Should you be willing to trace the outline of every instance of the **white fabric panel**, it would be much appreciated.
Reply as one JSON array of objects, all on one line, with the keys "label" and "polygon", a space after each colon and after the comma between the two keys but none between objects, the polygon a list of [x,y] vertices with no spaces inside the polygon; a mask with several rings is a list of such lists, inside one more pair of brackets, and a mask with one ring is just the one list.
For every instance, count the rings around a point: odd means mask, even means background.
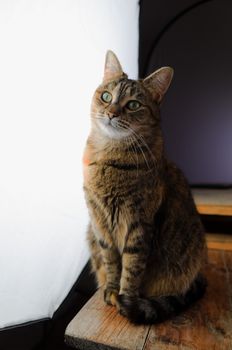
[{"label": "white fabric panel", "polygon": [[81,158],[89,127],[89,109],[92,93],[102,78],[105,52],[109,48],[115,51],[120,59],[125,70],[132,78],[137,76],[138,42],[138,0],[19,0],[15,1],[1,0],[0,5],[0,241],[0,328],[46,317],[51,317],[64,299],[79,275],[89,256],[85,238],[85,234],[88,218],[82,188],[82,179]]}]

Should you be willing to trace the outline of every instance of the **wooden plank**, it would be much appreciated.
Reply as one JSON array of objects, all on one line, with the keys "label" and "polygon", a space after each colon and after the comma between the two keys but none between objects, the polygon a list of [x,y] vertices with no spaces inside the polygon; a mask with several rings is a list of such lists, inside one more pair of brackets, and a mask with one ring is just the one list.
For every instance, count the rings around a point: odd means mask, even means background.
[{"label": "wooden plank", "polygon": [[193,196],[199,213],[201,214],[210,215],[220,215],[231,216],[232,214],[232,189],[230,188],[228,189],[192,189]]},{"label": "wooden plank", "polygon": [[131,324],[123,317],[118,314],[114,307],[106,306],[103,301],[102,291],[97,292],[71,322],[67,328],[65,338],[67,343],[71,346],[80,350],[113,350],[111,349],[133,350],[232,350],[232,252],[221,250],[209,250],[209,261],[204,271],[208,281],[208,286],[206,294],[204,298],[190,308],[189,310],[175,318],[159,325],[147,326],[136,326]]},{"label": "wooden plank", "polygon": [[215,249],[228,251],[232,251],[232,235],[224,234],[211,233],[207,233],[206,235],[207,247],[210,249]]},{"label": "wooden plank", "polygon": [[[186,312],[172,320],[156,326],[152,326],[147,338],[144,350],[204,350],[208,349],[217,350],[232,350],[232,310],[231,295],[232,281],[225,277],[227,269],[223,251],[218,251],[214,250],[209,252],[209,263],[206,269],[206,273],[208,281],[208,286],[206,294],[203,299]],[[231,256],[231,252],[227,253]]]},{"label": "wooden plank", "polygon": [[104,304],[102,291],[100,290],[94,295],[70,323],[66,329],[65,338],[66,343],[71,346],[80,350],[108,350],[112,349],[129,350],[140,350],[142,349],[149,330],[149,326],[137,326],[133,325],[125,318],[118,314],[115,308]]},{"label": "wooden plank", "polygon": [[210,215],[214,215],[231,216],[232,214],[232,206],[216,205],[209,205],[197,204],[197,209],[199,213],[199,214]]}]

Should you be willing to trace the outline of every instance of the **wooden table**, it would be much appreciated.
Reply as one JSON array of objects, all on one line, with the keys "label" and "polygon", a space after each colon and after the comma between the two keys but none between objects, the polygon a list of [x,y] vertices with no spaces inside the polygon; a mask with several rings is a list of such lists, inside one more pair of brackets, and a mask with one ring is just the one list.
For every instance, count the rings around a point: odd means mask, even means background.
[{"label": "wooden table", "polygon": [[101,290],[96,293],[70,323],[66,329],[65,340],[67,344],[74,348],[81,350],[111,350],[115,349],[130,350],[232,350],[232,251],[219,250],[209,249],[209,262],[205,270],[208,281],[208,287],[204,298],[194,305],[186,312],[175,318],[159,325],[145,326],[135,326],[128,322],[127,319],[119,315],[114,308],[104,304]]}]

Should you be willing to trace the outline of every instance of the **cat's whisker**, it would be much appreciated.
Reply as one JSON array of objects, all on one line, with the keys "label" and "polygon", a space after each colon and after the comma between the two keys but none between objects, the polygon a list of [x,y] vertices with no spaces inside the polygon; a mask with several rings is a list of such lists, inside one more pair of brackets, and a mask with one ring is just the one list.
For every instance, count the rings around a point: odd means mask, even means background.
[{"label": "cat's whisker", "polygon": [[[137,133],[134,129],[130,127],[128,121],[118,120],[117,122],[111,125],[113,128],[125,131],[130,131],[133,135],[134,136],[130,138],[132,147],[133,147],[133,153],[136,154],[137,160],[137,168],[138,166],[138,156],[136,150],[136,145],[138,147],[140,151],[149,170],[151,170],[151,168],[146,156],[141,146],[142,143],[146,148],[150,154],[153,161],[156,166],[155,161],[155,160],[153,155],[149,147],[141,135]],[[102,119],[102,117],[106,117],[105,116],[99,113],[91,113],[92,117],[96,119]]]},{"label": "cat's whisker", "polygon": [[102,117],[91,117],[94,119],[101,119],[102,121]]},{"label": "cat's whisker", "polygon": [[[131,147],[130,146],[128,136],[127,138],[126,136],[125,141],[127,148]],[[132,155],[130,153],[129,155],[133,163],[135,161]]]},{"label": "cat's whisker", "polygon": [[137,178],[138,176],[138,168],[139,166],[138,155],[135,148],[133,139],[130,135],[129,140],[130,140],[133,154],[135,154],[137,163]]},{"label": "cat's whisker", "polygon": [[[136,157],[136,159],[133,159],[132,155],[131,157],[134,162],[136,162],[137,170],[137,178],[138,176],[138,170],[139,164],[138,159],[138,155],[136,151],[136,149],[134,145],[134,142],[132,136],[129,136],[125,138],[125,140],[127,144],[127,145],[129,149],[131,145],[132,154],[133,153]],[[118,121],[116,125],[119,129],[128,130],[128,127],[119,121]]]},{"label": "cat's whisker", "polygon": [[151,159],[153,160],[155,167],[156,165],[156,160],[150,148],[145,141],[142,135],[139,134],[135,132],[135,130],[131,128],[129,128],[134,135],[139,138],[139,139],[146,148],[151,156]]},{"label": "cat's whisker", "polygon": [[[143,151],[138,139],[140,139],[140,135],[137,134],[133,129],[128,126],[124,125],[124,128],[127,130],[131,131],[133,133],[134,137],[134,141],[135,143],[139,148],[149,170],[151,170],[151,168],[148,161],[147,160],[146,156]],[[151,152],[148,146],[149,145],[145,145],[146,148],[147,146],[150,152]],[[141,142],[144,143],[142,139],[141,138]]]},{"label": "cat's whisker", "polygon": [[135,144],[138,146],[142,155],[149,170],[151,170],[151,168],[149,162],[147,160],[146,156],[143,151],[141,145],[139,143],[137,138],[135,136],[134,138]]},{"label": "cat's whisker", "polygon": [[[130,137],[129,136],[125,138],[125,141],[127,145],[128,150],[129,149],[131,148],[132,153],[133,154],[129,153],[130,157],[133,161],[134,162],[136,162],[136,159],[132,156],[135,155],[136,155],[132,146],[132,142]],[[138,167],[138,164],[137,165]]]},{"label": "cat's whisker", "polygon": [[91,112],[91,117],[98,119],[101,119],[107,117],[103,114],[99,113]]}]

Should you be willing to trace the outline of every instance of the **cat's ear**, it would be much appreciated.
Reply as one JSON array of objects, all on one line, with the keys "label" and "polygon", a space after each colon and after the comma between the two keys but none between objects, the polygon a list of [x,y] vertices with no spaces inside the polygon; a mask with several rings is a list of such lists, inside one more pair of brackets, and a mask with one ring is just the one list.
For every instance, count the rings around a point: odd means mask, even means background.
[{"label": "cat's ear", "polygon": [[143,82],[144,86],[150,91],[154,99],[157,103],[160,103],[169,87],[173,77],[174,71],[171,67],[164,67],[159,69],[144,79]]},{"label": "cat's ear", "polygon": [[104,76],[103,81],[107,81],[112,80],[116,78],[124,75],[121,65],[116,55],[110,50],[108,50],[106,54],[105,63]]}]

